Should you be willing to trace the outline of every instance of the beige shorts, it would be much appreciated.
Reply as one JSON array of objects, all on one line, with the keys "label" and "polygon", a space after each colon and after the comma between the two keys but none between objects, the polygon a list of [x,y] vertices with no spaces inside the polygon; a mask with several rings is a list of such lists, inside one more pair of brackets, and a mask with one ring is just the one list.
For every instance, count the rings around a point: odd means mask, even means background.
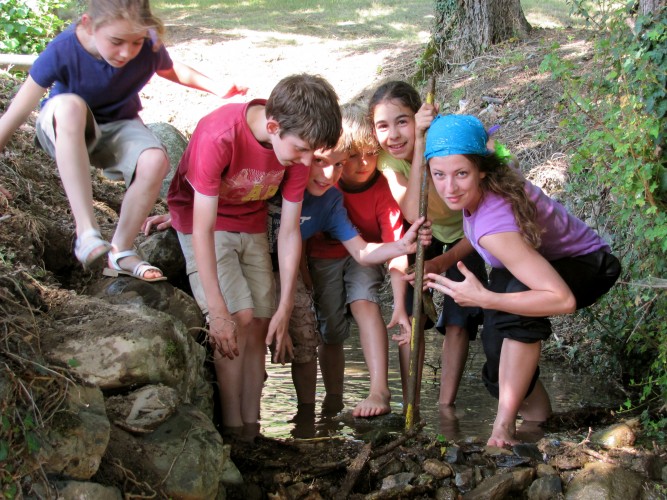
[{"label": "beige shorts", "polygon": [[[271,318],[276,310],[275,287],[271,261],[268,249],[268,241],[265,233],[255,234],[216,231],[214,235],[217,264],[217,271],[220,288],[230,314],[246,309],[252,309],[255,318]],[[204,314],[208,314],[208,308],[196,265],[192,243],[192,235],[177,232],[186,263],[186,269],[194,297]]]},{"label": "beige shorts", "polygon": [[[104,124],[98,124],[93,117],[92,112],[89,108],[85,134],[85,139],[91,165],[101,169],[107,178],[117,181],[123,180],[128,187],[132,182],[139,157],[146,149],[160,149],[166,153],[165,149],[158,138],[147,128],[139,118],[131,120],[120,120]],[[40,145],[51,157],[55,159],[55,132],[53,116],[57,105],[62,98],[72,94],[62,94],[49,99],[41,110],[36,123],[36,135]]]},{"label": "beige shorts", "polygon": [[[288,330],[294,349],[294,357],[291,362],[300,363],[307,363],[317,358],[317,348],[321,343],[321,339],[317,327],[317,322],[312,295],[306,288],[300,275],[298,273],[294,298],[294,306],[289,323]],[[274,272],[275,277],[278,300],[280,299],[280,281],[279,272]]]}]

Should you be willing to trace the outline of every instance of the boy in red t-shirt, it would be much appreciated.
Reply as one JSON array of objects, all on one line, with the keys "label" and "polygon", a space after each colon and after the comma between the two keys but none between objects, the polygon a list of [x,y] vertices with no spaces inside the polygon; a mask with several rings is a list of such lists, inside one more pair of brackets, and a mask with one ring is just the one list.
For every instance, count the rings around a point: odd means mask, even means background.
[{"label": "boy in red t-shirt", "polygon": [[[348,307],[359,328],[360,339],[370,378],[370,389],[368,397],[359,403],[352,412],[354,417],[372,417],[390,412],[390,394],[388,386],[388,349],[387,328],[381,315],[379,291],[385,276],[384,265],[363,266],[354,260],[339,241],[329,239],[321,233],[308,241],[307,252],[317,314],[323,343],[319,348],[319,360],[326,391],[326,409],[336,410],[342,407],[344,372],[343,340],[349,336]],[[371,242],[383,242],[398,241],[402,236],[402,214],[389,189],[387,181],[375,167],[379,150],[372,126],[364,109],[355,103],[343,106],[343,141],[349,141],[352,152],[344,167],[338,187],[343,193],[345,206],[350,219],[365,240]],[[407,265],[407,258],[403,256],[390,261],[389,266],[395,306],[390,326],[411,330],[404,302],[406,282],[401,279]]]},{"label": "boy in red t-shirt", "polygon": [[[320,77],[302,74],[285,78],[274,88],[268,100],[254,100],[248,103],[222,106],[200,120],[191,138],[169,190],[168,203],[173,227],[177,230],[194,296],[208,320],[210,342],[214,345],[214,361],[220,392],[223,425],[228,432],[256,435],[265,369],[266,344],[275,343],[275,359],[280,363],[292,356],[292,346],[287,330],[292,307],[301,246],[299,223],[304,190],[308,179],[308,169],[316,149],[335,147],[341,132],[341,117],[336,94],[330,84]],[[281,284],[281,298],[276,310],[275,289],[266,233],[267,208],[265,202],[279,190],[283,198],[278,248]]]}]

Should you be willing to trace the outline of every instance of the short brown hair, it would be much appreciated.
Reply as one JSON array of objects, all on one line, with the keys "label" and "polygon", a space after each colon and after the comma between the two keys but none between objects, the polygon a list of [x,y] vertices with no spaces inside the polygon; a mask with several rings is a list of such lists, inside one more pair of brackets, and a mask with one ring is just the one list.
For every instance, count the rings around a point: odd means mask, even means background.
[{"label": "short brown hair", "polygon": [[305,74],[297,74],[282,79],[273,89],[267,101],[265,110],[267,118],[271,118],[279,124],[281,137],[286,134],[292,134],[306,141],[314,149],[329,149],[335,147],[342,131],[342,118],[337,95],[330,83],[320,76]]}]

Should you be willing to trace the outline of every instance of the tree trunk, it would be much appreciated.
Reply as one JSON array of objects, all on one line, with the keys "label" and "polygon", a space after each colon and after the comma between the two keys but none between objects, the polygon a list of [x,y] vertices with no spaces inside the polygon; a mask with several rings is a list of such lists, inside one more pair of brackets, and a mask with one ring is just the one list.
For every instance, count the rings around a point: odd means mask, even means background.
[{"label": "tree trunk", "polygon": [[527,36],[531,28],[524,15],[519,0],[451,0],[437,3],[437,21],[435,37],[439,48],[439,54],[442,64],[457,64],[466,62],[481,54],[491,46],[514,37],[523,38]]},{"label": "tree trunk", "polygon": [[664,0],[639,0],[639,13],[643,15],[647,15],[649,14],[656,13],[660,7],[665,7],[666,1]]}]

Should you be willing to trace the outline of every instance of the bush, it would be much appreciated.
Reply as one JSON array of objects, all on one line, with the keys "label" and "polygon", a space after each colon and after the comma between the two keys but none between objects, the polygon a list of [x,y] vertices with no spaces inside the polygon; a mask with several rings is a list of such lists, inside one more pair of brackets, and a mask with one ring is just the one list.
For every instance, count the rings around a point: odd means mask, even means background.
[{"label": "bush", "polygon": [[579,144],[572,159],[571,177],[568,192],[573,204],[604,234],[623,263],[623,273],[619,282],[603,299],[595,317],[594,339],[611,348],[621,369],[625,384],[634,390],[625,405],[628,410],[641,409],[646,429],[654,438],[665,439],[667,388],[667,304],[665,295],[667,271],[667,179],[665,147],[667,114],[667,57],[664,48],[667,43],[667,9],[663,8],[652,16],[637,16],[623,8],[601,14],[596,18],[585,11],[581,0],[574,0],[575,11],[596,27],[594,65],[596,70],[585,78],[574,78],[572,62],[560,59],[554,54],[544,59],[543,68],[564,82],[565,93],[562,127],[565,141]]},{"label": "bush", "polygon": [[37,54],[41,52],[52,38],[62,29],[64,22],[55,13],[57,9],[63,7],[64,2],[60,0],[1,0],[0,5],[0,53]]}]

